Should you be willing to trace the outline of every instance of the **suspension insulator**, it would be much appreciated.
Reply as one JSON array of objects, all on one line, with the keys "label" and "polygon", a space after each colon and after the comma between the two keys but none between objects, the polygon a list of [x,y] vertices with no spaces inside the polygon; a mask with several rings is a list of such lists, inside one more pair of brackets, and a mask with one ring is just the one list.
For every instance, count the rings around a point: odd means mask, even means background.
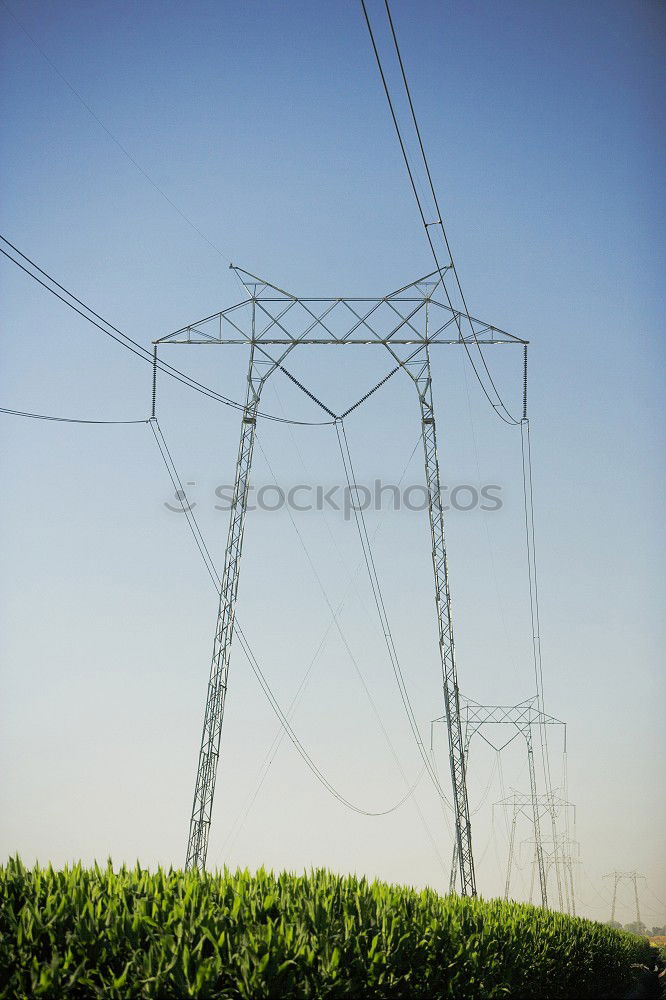
[{"label": "suspension insulator", "polygon": [[152,408],[151,415],[154,419],[156,415],[156,394],[157,372],[157,347],[155,344],[153,354],[153,366],[152,389]]},{"label": "suspension insulator", "polygon": [[523,367],[523,414],[522,416],[523,420],[527,420],[527,405],[528,383],[528,353],[527,345],[524,346]]}]

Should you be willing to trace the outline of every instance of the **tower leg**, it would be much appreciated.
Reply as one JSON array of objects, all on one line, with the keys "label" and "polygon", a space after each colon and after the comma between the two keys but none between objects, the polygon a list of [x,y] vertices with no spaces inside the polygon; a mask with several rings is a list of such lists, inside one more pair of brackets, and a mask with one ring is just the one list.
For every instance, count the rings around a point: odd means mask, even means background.
[{"label": "tower leg", "polygon": [[460,895],[477,895],[472,848],[470,815],[466,783],[466,766],[455,661],[451,603],[448,576],[436,434],[429,355],[426,350],[416,361],[411,360],[409,364],[417,366],[416,375],[412,374],[418,391],[421,413],[425,463],[426,485],[428,498],[441,660],[456,830],[457,857],[460,876]]},{"label": "tower leg", "polygon": [[563,855],[560,860],[561,866],[561,871],[563,887],[563,891],[565,908],[567,914],[571,914],[571,903],[569,891],[568,870],[568,859]]},{"label": "tower leg", "polygon": [[570,859],[568,863],[569,887],[570,891],[571,907],[571,914],[576,917],[576,909],[574,891],[573,861]]},{"label": "tower leg", "polygon": [[612,901],[611,916],[611,923],[615,923],[616,905],[617,896],[618,880],[617,875],[614,876],[613,891]]},{"label": "tower leg", "polygon": [[[449,883],[449,893],[454,894],[455,890],[459,865],[458,840],[457,836],[454,836],[451,867]],[[469,749],[472,733],[469,731],[465,731],[463,751],[466,771],[468,766],[469,756]]]},{"label": "tower leg", "polygon": [[451,894],[455,893],[456,882],[458,870],[458,842],[457,837],[454,837],[449,885],[449,893]]},{"label": "tower leg", "polygon": [[256,416],[263,382],[273,368],[267,366],[265,361],[257,361],[252,346],[249,366],[246,400],[242,418],[240,440],[220,596],[197,773],[187,848],[186,869],[205,870],[214,793],[220,750],[220,742],[234,625],[235,609],[252,458],[256,429]]},{"label": "tower leg", "polygon": [[[507,870],[504,895],[504,899],[508,900],[509,896],[514,847],[517,816],[517,809],[514,803],[514,809],[511,823],[509,845],[508,851]],[[532,889],[529,895],[531,896]]]},{"label": "tower leg", "polygon": [[558,844],[557,840],[556,817],[555,806],[551,797],[550,804],[550,813],[553,844],[553,863],[555,872],[560,912],[563,910],[563,903],[562,882],[560,868],[560,861]]},{"label": "tower leg", "polygon": [[641,923],[640,911],[639,906],[639,899],[637,885],[637,876],[634,875],[632,881],[633,879],[635,897],[636,911],[636,918],[638,923]]},{"label": "tower leg", "polygon": [[536,854],[536,846],[535,848],[535,852],[532,863],[531,870],[530,890],[529,895],[529,901],[531,905],[533,898],[534,887],[536,872],[537,865]]},{"label": "tower leg", "polygon": [[532,740],[531,726],[528,726],[525,732],[527,747],[528,764],[535,845],[535,855],[538,871],[542,905],[547,909],[547,888],[540,828],[540,821]]}]

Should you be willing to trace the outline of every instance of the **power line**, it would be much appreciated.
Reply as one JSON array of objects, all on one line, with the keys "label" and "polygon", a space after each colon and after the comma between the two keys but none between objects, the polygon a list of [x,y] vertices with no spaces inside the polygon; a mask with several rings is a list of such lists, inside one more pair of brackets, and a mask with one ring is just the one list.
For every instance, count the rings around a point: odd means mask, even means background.
[{"label": "power line", "polygon": [[[421,778],[422,772],[403,797],[388,809],[379,811],[366,810],[351,802],[334,787],[315,763],[297,736],[274,695],[257,659],[250,646],[237,617],[235,617],[235,626],[238,632],[240,645],[268,701],[294,746],[306,765],[324,788],[342,804],[357,814],[372,817],[386,816],[400,808],[414,792]],[[171,480],[193,537],[216,591],[220,595],[221,581],[209,550],[187,497],[186,493],[163,434],[156,418],[151,418],[149,423]]]},{"label": "power line", "polygon": [[357,814],[372,817],[386,816],[400,808],[413,794],[422,776],[422,772],[417,777],[414,783],[400,799],[389,808],[379,811],[372,811],[361,808],[344,797],[328,780],[314,762],[296,735],[274,696],[237,620],[235,623],[238,630],[241,646],[271,706],[303,760],[323,787],[327,790],[342,804]]},{"label": "power line", "polygon": [[[466,312],[467,306],[442,218],[407,78],[388,1],[385,0],[386,11],[406,93],[426,173],[438,216],[435,222],[427,223],[393,105],[364,0],[361,0],[362,6],[397,135],[422,220],[449,304],[453,308],[443,277],[443,271],[428,230],[432,226],[440,226],[450,260],[449,269],[453,270],[459,292]],[[211,241],[202,231],[171,199],[106,125],[59,69],[7,4],[2,0],[3,5],[15,22],[66,86],[101,128],[129,161],[170,206],[212,249],[231,264],[231,258]],[[470,318],[470,329],[489,380],[501,407],[510,419],[505,422],[518,423],[511,416],[501,398],[479,345],[473,325]],[[461,337],[470,361],[481,386],[493,408],[497,411],[497,406],[489,396],[471,357],[467,344],[461,333]],[[460,331],[460,320],[456,315],[456,322]]]},{"label": "power line", "polygon": [[180,503],[193,537],[208,573],[218,594],[221,588],[221,581],[213,560],[190,504],[187,500],[187,495],[168,447],[157,418],[151,418],[149,425],[174,488],[175,495]]},{"label": "power line", "polygon": [[508,417],[515,423],[517,422],[511,415],[502,401],[477,339],[476,334],[469,313],[467,304],[447,235],[442,213],[440,209],[417,118],[395,30],[388,0],[385,0],[385,6],[397,57],[399,62],[402,77],[418,141],[430,188],[437,213],[437,225],[440,227],[460,296],[479,354],[495,394]]},{"label": "power line", "polygon": [[[75,420],[28,413],[0,408],[2,412],[41,419],[79,423],[106,424],[149,424],[162,458],[183,511],[195,543],[218,595],[221,587],[221,581],[211,554],[192,509],[187,500],[187,496],[167,443],[157,418],[134,421],[101,421]],[[279,719],[282,726],[309,768],[333,796],[356,813],[369,816],[383,816],[395,811],[412,795],[422,776],[422,771],[403,797],[393,806],[387,810],[377,812],[365,810],[353,804],[338,792],[328,781],[307,753],[293,731],[286,716],[280,707],[242,630],[237,618],[235,623],[240,635],[241,646],[262,688]]]},{"label": "power line", "polygon": [[440,798],[451,808],[442,788],[423,742],[413,708],[410,700],[393,637],[385,605],[362,507],[352,499],[358,492],[348,441],[343,421],[339,420],[335,426],[351,503],[363,552],[364,560],[389,657],[410,727],[425,767]]},{"label": "power line", "polygon": [[82,424],[105,425],[117,425],[144,424],[149,422],[149,418],[134,420],[102,420],[84,419],[63,417],[26,412],[8,408],[0,407],[0,412],[6,414],[41,420],[59,422]]},{"label": "power line", "polygon": [[[448,303],[453,312],[458,332],[475,375],[485,395],[500,419],[511,425],[521,424],[521,439],[523,451],[523,472],[530,586],[530,609],[533,625],[532,629],[537,695],[543,712],[543,675],[541,659],[537,577],[534,550],[531,459],[529,447],[529,425],[527,421],[527,372],[525,351],[523,395],[523,421],[516,419],[505,405],[490,372],[470,318],[467,304],[446,231],[420,129],[390,9],[389,0],[384,0],[385,9],[416,136],[437,217],[434,221],[428,221],[409,157],[368,13],[365,0],[361,0],[361,4],[390,113],[421,219]],[[453,271],[456,284],[472,335],[495,398],[495,402],[474,362],[462,331],[461,316],[455,311],[445,280],[445,269]],[[442,266],[430,231],[439,228],[449,259],[449,264],[446,269]],[[541,741],[545,778],[549,794],[552,798],[552,783],[547,740],[543,734]],[[552,812],[554,850],[557,851],[557,839],[555,833],[555,818]],[[560,894],[560,874],[556,859],[555,867]],[[525,428],[527,428],[527,457],[525,441]],[[528,481],[529,483],[529,514],[528,509]]]},{"label": "power line", "polygon": [[[535,537],[532,464],[529,420],[526,415],[520,420],[521,438],[521,457],[524,511],[526,555],[527,554],[531,629],[532,633],[532,654],[539,712],[541,753],[547,793],[551,801],[553,797],[553,787],[547,731],[543,723],[544,699],[543,667],[541,649],[539,595]],[[554,807],[551,811],[551,821],[553,837],[554,867],[559,893],[561,888]],[[524,384],[524,414],[526,414],[527,386],[527,360],[525,355]]]},{"label": "power line", "polygon": [[[335,624],[359,677],[383,732],[406,787],[410,787],[409,781],[403,769],[396,751],[384,726],[377,709],[339,623],[339,615],[348,597],[349,591],[334,610],[313,564],[304,540],[292,516],[292,524],[315,575],[331,613],[330,620],[286,713],[290,717],[300,696],[305,687],[315,662],[324,646],[332,628]],[[233,844],[243,826],[266,779],[270,767],[277,754],[281,742],[287,732],[280,726],[265,756],[260,769],[259,781],[233,825],[233,829],[226,839],[222,853]],[[447,870],[436,841],[414,794],[411,800],[442,871],[446,876]],[[408,457],[398,481],[400,486],[421,441],[420,435]],[[293,443],[305,473],[310,474],[290,428]],[[275,482],[277,481],[274,471],[263,449],[260,444],[261,451]],[[362,559],[348,577],[353,587],[353,578],[363,563]],[[442,802],[442,810],[448,827],[449,819]],[[335,543],[331,530],[326,521],[331,540]],[[279,404],[283,408],[277,389],[275,389]],[[422,768],[419,777],[420,781],[426,768]],[[380,524],[375,531],[375,536],[381,526]]]},{"label": "power line", "polygon": [[[271,766],[286,734],[281,722],[270,744],[259,769],[259,779],[254,789],[247,798],[245,803],[229,831],[221,849],[222,857],[230,850],[248,818],[250,812],[256,801],[268,775]],[[334,623],[333,616],[326,629],[289,704],[286,713],[287,719],[292,716],[299,699],[307,684],[315,664],[325,645]],[[335,615],[339,615],[345,602],[344,598],[335,609]]]},{"label": "power line", "polygon": [[646,887],[651,894],[657,901],[662,907],[666,907],[666,902],[665,902],[661,899],[657,895],[650,887],[647,883]]},{"label": "power line", "polygon": [[[460,317],[452,302],[444,277],[446,269],[453,271],[465,312],[469,313],[445,229],[419,127],[389,7],[387,0],[385,4],[397,57],[424,165],[437,214],[437,220],[428,222],[404,141],[367,9],[364,0],[360,0],[368,31],[397,138],[425,232],[449,306],[452,310],[460,338],[476,377],[487,399],[499,418],[508,424],[516,425],[519,421],[514,418],[505,405],[493,379],[478,341],[475,329],[468,314],[468,319],[473,339],[497,400],[494,402],[472,358],[467,341],[463,335]],[[441,263],[430,232],[432,227],[440,229],[449,258],[449,263],[445,268]]]},{"label": "power line", "polygon": [[[288,505],[287,512],[308,562],[330,612],[342,642],[360,681],[381,730],[406,786],[409,787],[409,782],[403,769],[398,755],[383,721],[371,692],[368,687],[357,660],[352,651],[313,559]],[[259,440],[258,446],[272,476],[277,487],[277,478],[267,455]]]},{"label": "power line", "polygon": [[[244,407],[242,403],[225,396],[158,358],[154,354],[103,317],[60,283],[0,233],[0,239],[16,253],[29,265],[51,283],[51,286],[6,250],[0,247],[0,252],[32,279],[93,326],[145,362],[149,363],[185,386],[231,408],[242,411]],[[265,419],[280,423],[291,423],[302,426],[323,426],[331,421],[317,422],[291,420],[291,419],[257,411],[257,415]]]},{"label": "power line", "polygon": [[214,243],[203,232],[172,200],[166,193],[155,181],[99,117],[93,109],[58,68],[4,0],[0,0],[11,17],[60,79],[100,127],[129,161],[142,175],[153,188],[204,242],[230,264],[230,258]]},{"label": "power line", "polygon": [[[0,412],[34,418],[62,422],[104,424],[128,424],[145,423],[149,425],[183,511],[193,538],[218,595],[221,588],[221,581],[211,554],[192,509],[162,430],[156,417],[135,421],[94,421],[48,416],[0,408]],[[387,810],[373,811],[362,809],[347,799],[328,781],[307,752],[294,732],[285,714],[279,705],[237,618],[235,624],[239,634],[241,646],[270,704],[287,734],[308,767],[324,787],[340,802],[358,814],[369,816],[383,816],[397,810],[414,792],[422,776],[422,771],[400,800]],[[366,691],[376,712],[376,707],[364,681]],[[391,743],[387,733],[382,723],[382,729]],[[336,625],[340,628],[337,617],[334,613]]]},{"label": "power line", "polygon": [[[507,655],[516,674],[518,674],[519,669],[509,633],[505,612],[505,595],[500,588],[492,539],[488,524],[488,513],[484,511],[482,519],[488,554],[489,575],[492,580],[497,600],[497,608],[505,638]],[[469,380],[464,358],[459,355],[460,359],[466,398],[468,417],[477,477],[476,485],[480,493],[482,486],[482,482],[479,446],[473,414]],[[506,822],[508,836],[508,816]]]},{"label": "power line", "polygon": [[[528,418],[521,420],[521,449],[526,551],[528,563],[528,575],[532,637],[532,646],[535,681],[540,712],[544,713],[544,695],[543,668],[541,652],[539,596],[535,538],[531,449]],[[552,795],[552,784],[547,735],[542,724],[542,750],[544,754],[544,762],[545,776],[550,794]]]},{"label": "power line", "polygon": [[[412,802],[428,839],[429,840],[444,875],[447,876],[447,867],[441,855],[434,837],[416,798],[414,795]],[[396,751],[392,744],[374,705],[373,710],[377,717],[390,749],[402,778],[407,787],[409,784],[408,779],[403,769]],[[342,420],[345,415],[353,411],[363,402],[387,382],[398,368],[391,371],[370,390],[338,420]],[[422,442],[422,437],[420,433],[403,468],[397,483],[398,487],[401,485],[414,456],[419,446]],[[290,426],[289,432],[306,475],[309,474],[304,462],[303,457],[296,443],[293,430]],[[440,795],[439,797],[446,824],[450,832],[450,827],[449,818],[444,807],[445,805],[451,808],[446,797]],[[311,563],[310,557],[301,535],[290,512],[289,511],[290,518],[308,558]],[[349,574],[351,583],[359,568],[363,565],[365,556],[365,551],[361,560],[355,568],[353,574]],[[357,664],[350,651],[349,652],[353,663],[359,675],[364,686],[365,684]],[[329,535],[337,550],[337,546],[326,517],[325,522],[327,526]],[[275,475],[260,444],[259,446],[272,474],[275,480]],[[373,538],[375,538],[381,526],[380,522],[373,534]],[[340,633],[344,644],[347,645],[344,635]],[[330,603],[324,591],[325,598],[330,608]],[[319,580],[318,574],[313,566],[316,578]],[[278,400],[282,409],[282,404],[278,394]],[[277,388],[274,388],[277,396]],[[426,768],[424,767],[422,773]]]}]

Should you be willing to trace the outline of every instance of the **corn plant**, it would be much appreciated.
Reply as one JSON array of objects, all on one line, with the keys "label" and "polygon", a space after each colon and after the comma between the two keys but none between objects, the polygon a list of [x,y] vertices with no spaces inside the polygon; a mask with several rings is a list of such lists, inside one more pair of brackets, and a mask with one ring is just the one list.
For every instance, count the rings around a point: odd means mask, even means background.
[{"label": "corn plant", "polygon": [[315,870],[303,875],[240,871],[210,874],[107,866],[27,869],[17,857],[0,868],[0,998],[19,1000],[26,998],[155,998],[159,1000],[283,1000],[315,998],[413,998],[417,1000],[444,998],[594,998],[631,980],[631,964],[648,961],[648,945],[643,939],[599,924],[522,904],[454,897]]}]

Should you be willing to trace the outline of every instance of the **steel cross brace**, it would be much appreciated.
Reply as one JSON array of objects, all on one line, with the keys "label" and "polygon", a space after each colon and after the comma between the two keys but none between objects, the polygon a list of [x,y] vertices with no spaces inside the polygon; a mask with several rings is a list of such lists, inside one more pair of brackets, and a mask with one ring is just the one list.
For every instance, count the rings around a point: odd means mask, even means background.
[{"label": "steel cross brace", "polygon": [[[268,378],[296,346],[322,344],[370,344],[384,346],[416,386],[419,399],[431,536],[437,617],[456,829],[456,846],[462,894],[477,894],[466,783],[466,764],[455,659],[451,608],[429,351],[433,344],[527,344],[523,340],[481,321],[448,308],[437,291],[443,284],[443,275],[435,272],[381,298],[299,298],[239,268],[234,269],[250,294],[246,300],[155,341],[160,346],[175,344],[248,344],[250,359],[219,605],[185,866],[205,870],[226,695],[252,458],[261,391]],[[473,334],[462,335],[461,319],[470,324]],[[266,347],[280,346],[277,359]],[[455,336],[445,336],[452,326]]]}]

